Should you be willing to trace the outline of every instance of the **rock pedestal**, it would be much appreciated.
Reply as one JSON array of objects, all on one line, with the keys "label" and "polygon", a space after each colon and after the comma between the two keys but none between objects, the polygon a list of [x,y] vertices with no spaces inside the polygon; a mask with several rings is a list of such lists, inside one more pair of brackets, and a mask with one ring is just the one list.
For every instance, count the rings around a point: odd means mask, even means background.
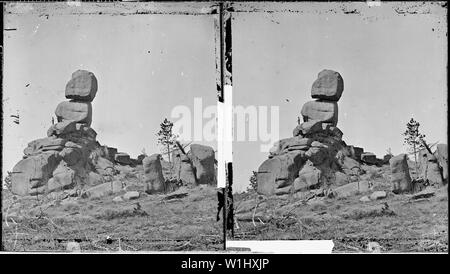
[{"label": "rock pedestal", "polygon": [[270,150],[268,159],[260,165],[257,175],[257,192],[266,195],[280,195],[289,193],[302,192],[333,184],[344,184],[349,182],[349,176],[361,173],[359,160],[353,159],[362,154],[362,149],[355,147],[348,148],[342,140],[343,132],[337,127],[338,119],[338,102],[343,92],[343,80],[339,73],[331,70],[324,70],[319,73],[317,80],[312,85],[311,94],[312,98],[317,100],[305,103],[301,110],[304,122],[298,125],[293,131],[293,137],[279,140]]}]

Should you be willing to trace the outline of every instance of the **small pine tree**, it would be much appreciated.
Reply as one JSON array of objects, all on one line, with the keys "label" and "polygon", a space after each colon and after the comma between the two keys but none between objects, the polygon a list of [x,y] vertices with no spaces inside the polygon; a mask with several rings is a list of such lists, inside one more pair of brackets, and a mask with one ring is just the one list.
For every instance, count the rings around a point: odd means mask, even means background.
[{"label": "small pine tree", "polygon": [[249,187],[247,187],[251,190],[255,190],[256,192],[257,188],[257,178],[256,180],[257,173],[256,171],[252,171],[252,174],[249,179],[250,183]]},{"label": "small pine tree", "polygon": [[160,125],[160,129],[158,133],[156,134],[158,137],[158,142],[162,147],[161,151],[165,154],[167,153],[168,157],[169,163],[171,163],[171,158],[170,152],[171,154],[171,149],[174,145],[176,140],[178,137],[177,135],[173,134],[172,130],[173,126],[173,123],[166,118],[165,118],[163,122]]},{"label": "small pine tree", "polygon": [[420,133],[419,130],[420,123],[412,118],[411,119],[407,124],[406,123],[407,128],[405,132],[403,133],[404,139],[404,144],[408,146],[409,148],[409,152],[413,154],[414,156],[415,168],[416,174],[418,174],[417,155],[417,154],[420,150],[424,148],[424,144],[423,146],[425,135]]}]

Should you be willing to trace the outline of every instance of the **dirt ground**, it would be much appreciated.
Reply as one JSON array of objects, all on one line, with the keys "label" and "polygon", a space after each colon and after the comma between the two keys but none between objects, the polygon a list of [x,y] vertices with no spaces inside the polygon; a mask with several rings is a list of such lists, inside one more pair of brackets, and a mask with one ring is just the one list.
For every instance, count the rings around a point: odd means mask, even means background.
[{"label": "dirt ground", "polygon": [[3,191],[2,246],[3,251],[65,251],[68,242],[73,241],[78,242],[82,251],[92,252],[139,251],[165,251],[220,250],[224,247],[221,236],[222,222],[216,222],[217,195],[215,186],[199,186],[183,190],[188,195],[180,198],[168,199],[166,195],[148,195],[141,191],[139,199],[116,203],[112,199],[121,193],[99,198],[87,199],[70,197],[63,200],[51,200],[44,197],[15,198],[7,191]]}]

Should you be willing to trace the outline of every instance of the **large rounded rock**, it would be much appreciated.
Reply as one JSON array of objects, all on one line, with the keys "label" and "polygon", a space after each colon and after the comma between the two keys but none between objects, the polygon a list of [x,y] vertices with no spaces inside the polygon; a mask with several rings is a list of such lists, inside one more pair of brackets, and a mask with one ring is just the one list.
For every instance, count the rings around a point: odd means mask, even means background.
[{"label": "large rounded rock", "polygon": [[314,82],[312,86],[311,93],[312,98],[326,100],[331,101],[335,101],[337,102],[340,98],[344,89],[344,84],[343,80],[341,76],[338,72],[326,69],[321,71],[318,75],[318,79]]},{"label": "large rounded rock", "polygon": [[53,173],[53,177],[48,181],[48,192],[58,191],[74,187],[76,183],[76,171],[70,168],[62,161],[54,171]]},{"label": "large rounded rock", "polygon": [[161,154],[154,154],[143,159],[143,163],[144,175],[144,180],[146,184],[146,192],[150,194],[165,192],[164,185],[164,179],[162,170],[161,159]]},{"label": "large rounded rock", "polygon": [[90,102],[80,102],[71,100],[73,101],[66,101],[59,103],[55,111],[55,115],[57,116],[58,122],[67,121],[67,120],[85,124],[90,127],[92,120],[92,106]]},{"label": "large rounded rock", "polygon": [[44,193],[46,190],[46,185],[49,179],[61,160],[61,158],[57,152],[47,152],[32,156],[31,156],[18,162],[14,167],[12,171],[11,181],[12,185],[12,193],[23,196],[26,195],[32,195]]},{"label": "large rounded rock", "polygon": [[393,192],[397,194],[402,193],[409,192],[413,190],[413,186],[412,184],[407,161],[407,154],[401,154],[393,157],[389,160],[390,164],[391,174],[391,181],[393,188]]},{"label": "large rounded rock", "polygon": [[91,72],[84,70],[78,70],[72,73],[72,77],[70,81],[66,84],[65,93],[65,97],[69,99],[74,99],[79,101],[83,101],[92,102],[95,97],[97,91],[98,85],[95,75]]},{"label": "large rounded rock", "polygon": [[336,102],[320,101],[310,101],[304,104],[302,108],[301,113],[303,117],[304,122],[309,122],[307,121],[314,120],[332,124],[334,126],[336,126],[338,122],[338,106]]},{"label": "large rounded rock", "polygon": [[179,150],[175,150],[172,154],[173,168],[173,173],[175,177],[177,180],[181,180],[185,185],[195,185],[196,183],[196,176],[194,168],[190,161],[189,157],[183,153]]},{"label": "large rounded rock", "polygon": [[190,147],[189,156],[196,171],[197,184],[216,184],[216,178],[214,165],[215,161],[215,155],[213,147],[196,144],[192,144]]},{"label": "large rounded rock", "polygon": [[448,184],[448,164],[449,166],[448,159],[448,148],[447,144],[438,144],[435,153],[439,164],[442,169],[442,174],[444,181],[444,183]]},{"label": "large rounded rock", "polygon": [[277,189],[281,189],[286,187],[292,184],[297,176],[300,169],[304,161],[305,156],[305,152],[301,151],[294,151],[288,153],[276,156],[272,158],[268,159],[261,164],[258,170],[257,177],[257,191],[259,194],[270,195],[274,195]]}]

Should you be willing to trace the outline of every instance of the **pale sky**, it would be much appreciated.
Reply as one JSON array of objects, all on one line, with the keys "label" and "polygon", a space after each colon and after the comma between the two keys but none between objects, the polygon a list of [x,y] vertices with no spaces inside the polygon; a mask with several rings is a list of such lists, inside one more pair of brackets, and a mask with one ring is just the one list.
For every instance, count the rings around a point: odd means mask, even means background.
[{"label": "pale sky", "polygon": [[[331,8],[329,4],[301,2],[288,4],[309,12],[285,13],[244,12],[233,14],[233,104],[245,106],[278,106],[280,110],[279,138],[291,137],[303,104],[311,99],[310,89],[319,72],[324,68],[338,71],[344,79],[344,92],[339,102],[339,127],[344,133],[343,139],[347,144],[359,146],[382,157],[389,147],[395,155],[406,151],[401,133],[412,116],[421,123],[421,130],[430,142],[447,140],[447,87],[446,68],[447,64],[446,9],[433,9],[428,13],[398,15],[390,4],[369,8],[364,4],[345,4],[347,11],[356,8],[360,13],[344,14],[343,10]],[[64,88],[72,72],[78,69],[90,70],[97,76],[99,88],[93,103],[93,121],[91,126],[98,132],[97,138],[101,144],[112,146],[135,157],[145,148],[147,154],[158,152],[155,133],[164,117],[170,118],[170,112],[177,105],[193,106],[194,97],[202,97],[204,107],[216,104],[214,40],[213,16],[161,15],[55,15],[49,10],[49,18],[38,13],[20,14],[5,14],[5,28],[17,28],[17,31],[4,31],[4,94],[3,170],[10,170],[21,158],[28,142],[45,136],[57,104],[65,99]],[[250,175],[267,157],[267,152],[260,152],[261,142],[233,142],[234,190],[241,191],[247,187]],[[20,113],[20,125],[15,125],[9,115]],[[215,142],[199,142],[215,147]],[[265,3],[255,4],[261,10]]]}]

